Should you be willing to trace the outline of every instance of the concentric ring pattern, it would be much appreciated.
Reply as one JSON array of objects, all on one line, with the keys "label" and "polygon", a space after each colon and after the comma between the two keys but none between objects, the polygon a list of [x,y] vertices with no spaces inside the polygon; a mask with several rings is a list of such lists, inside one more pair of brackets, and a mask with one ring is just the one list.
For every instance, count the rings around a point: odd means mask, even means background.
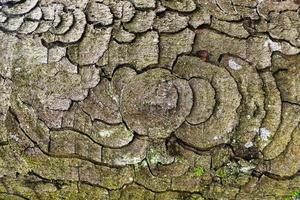
[{"label": "concentric ring pattern", "polygon": [[0,0],[0,199],[53,199],[146,200],[258,199],[271,200],[300,198],[300,2],[296,0],[74,0]]}]

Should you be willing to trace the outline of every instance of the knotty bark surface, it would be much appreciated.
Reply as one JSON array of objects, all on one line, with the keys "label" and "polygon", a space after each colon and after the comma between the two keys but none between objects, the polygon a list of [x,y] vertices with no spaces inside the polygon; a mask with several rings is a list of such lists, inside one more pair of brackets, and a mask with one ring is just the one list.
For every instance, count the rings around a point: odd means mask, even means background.
[{"label": "knotty bark surface", "polygon": [[27,199],[130,200],[211,200],[300,199],[300,30],[299,0],[108,0],[0,0],[0,199],[11,200]]}]

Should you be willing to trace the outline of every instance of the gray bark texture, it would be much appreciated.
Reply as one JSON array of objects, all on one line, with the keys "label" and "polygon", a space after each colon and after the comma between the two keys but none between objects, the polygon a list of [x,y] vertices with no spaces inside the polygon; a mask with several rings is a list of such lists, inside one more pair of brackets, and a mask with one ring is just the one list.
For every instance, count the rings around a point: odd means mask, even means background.
[{"label": "gray bark texture", "polygon": [[169,200],[300,200],[300,0],[294,0],[0,0],[0,199],[15,200]]}]

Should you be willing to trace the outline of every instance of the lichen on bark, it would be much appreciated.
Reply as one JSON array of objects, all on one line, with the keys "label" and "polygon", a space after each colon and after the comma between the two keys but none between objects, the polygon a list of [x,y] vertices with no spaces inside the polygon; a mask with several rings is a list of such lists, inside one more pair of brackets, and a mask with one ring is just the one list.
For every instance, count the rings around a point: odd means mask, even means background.
[{"label": "lichen on bark", "polygon": [[200,200],[209,199],[244,200],[263,199],[268,200],[287,199],[294,200],[300,197],[300,2],[295,0],[62,0],[0,0],[0,199],[16,200],[23,199],[54,199],[153,200]]}]

